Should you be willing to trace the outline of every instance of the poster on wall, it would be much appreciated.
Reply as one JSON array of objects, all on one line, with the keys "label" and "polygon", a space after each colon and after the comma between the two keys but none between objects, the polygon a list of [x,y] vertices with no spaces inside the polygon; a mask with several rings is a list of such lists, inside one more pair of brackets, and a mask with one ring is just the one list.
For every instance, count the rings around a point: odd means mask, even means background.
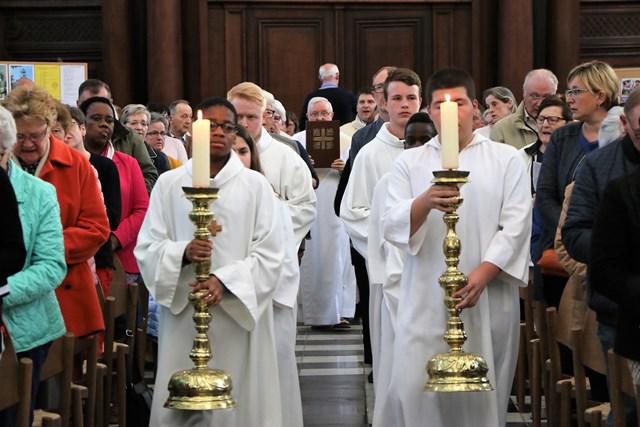
[{"label": "poster on wall", "polygon": [[620,80],[621,92],[620,101],[623,105],[631,93],[635,89],[640,87],[640,73],[638,77],[632,78],[624,78]]},{"label": "poster on wall", "polygon": [[34,64],[9,64],[10,84],[10,90],[15,89],[21,79],[26,79],[34,81]]},{"label": "poster on wall", "polygon": [[7,64],[0,64],[0,99],[4,99],[8,93],[8,89],[7,68]]},{"label": "poster on wall", "polygon": [[80,85],[86,78],[86,66],[82,64],[64,64],[60,66],[60,99],[63,104],[75,105],[78,97],[78,89]]},{"label": "poster on wall", "polygon": [[35,81],[37,84],[45,89],[53,96],[57,99],[60,99],[60,66],[56,64],[35,64]]}]

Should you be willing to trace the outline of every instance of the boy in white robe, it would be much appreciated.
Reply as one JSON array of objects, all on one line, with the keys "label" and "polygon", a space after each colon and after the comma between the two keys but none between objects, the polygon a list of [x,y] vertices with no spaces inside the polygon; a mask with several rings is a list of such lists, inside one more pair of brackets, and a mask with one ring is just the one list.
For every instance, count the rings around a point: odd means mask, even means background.
[{"label": "boy in white robe", "polygon": [[[302,241],[308,232],[316,214],[316,196],[313,189],[311,175],[306,165],[299,155],[289,147],[273,139],[262,125],[266,111],[266,100],[263,90],[256,84],[249,82],[242,82],[230,89],[227,94],[227,98],[237,110],[239,124],[245,128],[256,144],[263,173],[279,198],[287,206],[293,227],[293,239],[285,239],[282,244],[291,245],[285,252],[292,251],[296,254]],[[277,290],[273,296],[274,312],[274,323],[278,326],[276,332],[276,344],[279,351],[279,365],[288,366],[291,360],[295,360],[296,320],[296,305],[299,281],[289,280],[281,280]],[[291,381],[284,385],[285,389],[295,392],[300,385]],[[289,416],[285,427],[294,427],[299,417]],[[296,408],[293,413],[301,412],[300,401],[295,399]],[[283,395],[283,404],[287,406],[289,397]]]},{"label": "boy in white robe", "polygon": [[[368,253],[370,284],[370,332],[378,334],[372,338],[373,363],[373,373],[375,397],[374,418],[383,406],[391,374],[396,319],[400,290],[400,282],[405,256],[403,252],[383,239],[382,218],[384,213],[390,173],[386,173],[379,181],[375,188],[372,203],[368,236]],[[411,117],[406,125],[404,145],[405,149],[415,148],[422,145],[436,134],[433,123],[426,113],[418,112]]]},{"label": "boy in white robe", "polygon": [[[192,185],[192,162],[162,175],[151,194],[150,205],[138,238],[135,254],[146,284],[160,307],[158,354],[158,369],[150,422],[152,426],[280,427],[282,423],[277,361],[273,325],[272,299],[281,269],[283,238],[272,188],[264,177],[258,173],[244,168],[231,146],[235,138],[236,112],[229,102],[221,98],[210,98],[200,105],[204,118],[211,120],[210,147],[211,186],[219,188],[219,199],[211,204],[217,220],[224,228],[212,241],[193,240],[195,227],[188,217],[193,205],[185,197],[181,187]],[[213,343],[213,357],[209,367],[223,369],[231,376],[233,384],[232,394],[238,406],[230,410],[202,411],[182,411],[163,408],[168,395],[167,385],[173,372],[194,366],[188,356],[195,334],[192,305],[188,303],[188,293],[199,290],[206,291],[204,299],[211,306],[212,320],[209,336]],[[206,282],[196,283],[193,263],[211,258],[211,276]]]},{"label": "boy in white robe", "polygon": [[[449,69],[434,73],[427,86],[428,112],[440,132],[440,105],[448,93],[459,106],[459,169],[470,171],[469,182],[459,191],[453,187],[432,185],[433,171],[442,169],[440,139],[435,137],[422,147],[402,153],[396,161],[389,184],[384,223],[384,238],[404,251],[407,257],[402,279],[390,386],[383,410],[387,419],[394,419],[393,426],[404,427],[424,426],[427,419],[429,427],[504,426],[517,355],[519,324],[518,286],[526,286],[528,275],[530,224],[530,196],[525,168],[516,150],[504,144],[497,144],[472,132],[475,97],[473,80],[465,71]],[[443,291],[437,280],[446,267],[442,247],[446,227],[442,219],[442,212],[450,212],[459,195],[465,200],[458,210],[460,218],[456,228],[462,247],[459,269],[468,276],[468,284],[456,293],[468,338],[463,349],[483,355],[489,367],[488,377],[496,390],[489,392],[463,393],[425,393],[425,363],[436,354],[450,350],[443,339],[446,319]],[[374,425],[389,427],[384,420],[374,420]]]},{"label": "boy in white robe", "polygon": [[[388,75],[384,83],[384,104],[389,116],[389,122],[382,125],[375,138],[359,151],[354,163],[340,206],[340,217],[344,223],[354,248],[367,260],[367,242],[370,212],[374,189],[380,178],[391,170],[394,160],[404,149],[403,143],[405,126],[411,115],[419,111],[421,102],[421,82],[419,76],[411,70],[403,68],[397,68]],[[360,286],[359,316],[363,319],[363,338],[365,349],[365,363],[373,363],[373,353],[379,352],[379,344],[375,341],[380,331],[372,330],[370,322],[371,314],[369,310],[371,285],[366,287]],[[367,262],[367,269],[372,267]]]}]

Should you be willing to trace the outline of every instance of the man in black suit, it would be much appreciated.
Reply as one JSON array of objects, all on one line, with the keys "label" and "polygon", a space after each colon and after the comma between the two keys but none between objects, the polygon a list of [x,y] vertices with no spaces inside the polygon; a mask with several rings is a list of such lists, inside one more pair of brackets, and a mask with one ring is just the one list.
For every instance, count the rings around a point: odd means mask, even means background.
[{"label": "man in black suit", "polygon": [[323,97],[329,100],[332,106],[334,113],[334,120],[339,120],[341,125],[348,123],[354,120],[356,113],[357,98],[354,94],[344,89],[339,87],[339,70],[336,64],[326,63],[319,68],[319,79],[322,83],[319,89],[316,90],[306,96],[300,117],[300,129],[304,130],[306,126],[306,114],[309,100],[315,97]]}]

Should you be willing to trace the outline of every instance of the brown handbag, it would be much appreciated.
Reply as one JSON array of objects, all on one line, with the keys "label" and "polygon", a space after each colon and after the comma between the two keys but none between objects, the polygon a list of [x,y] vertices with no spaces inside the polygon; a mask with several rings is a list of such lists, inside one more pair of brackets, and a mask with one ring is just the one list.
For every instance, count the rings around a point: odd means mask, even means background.
[{"label": "brown handbag", "polygon": [[568,272],[564,269],[560,263],[556,252],[554,248],[549,248],[544,250],[542,256],[537,263],[540,268],[542,273],[546,275],[562,277],[569,277]]}]

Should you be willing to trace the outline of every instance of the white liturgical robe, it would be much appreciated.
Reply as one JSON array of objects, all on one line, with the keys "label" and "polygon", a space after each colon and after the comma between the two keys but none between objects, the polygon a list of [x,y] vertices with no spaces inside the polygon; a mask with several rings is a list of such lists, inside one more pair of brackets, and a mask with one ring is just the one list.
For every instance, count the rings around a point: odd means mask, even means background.
[{"label": "white liturgical robe", "polygon": [[284,144],[273,139],[263,127],[261,136],[257,144],[262,168],[265,176],[281,199],[286,203],[291,215],[295,238],[295,246],[298,247],[308,232],[315,217],[316,196],[312,186],[312,179],[309,169],[300,156]]},{"label": "white liturgical robe", "polygon": [[340,207],[340,217],[343,221],[355,249],[366,259],[367,255],[367,237],[370,212],[374,189],[378,181],[385,173],[390,172],[394,161],[398,155],[404,151],[404,142],[389,132],[388,128],[389,124],[385,123],[380,129],[375,138],[361,149],[355,159]]},{"label": "white liturgical robe", "polygon": [[189,284],[195,281],[194,265],[182,266],[183,254],[188,243],[192,240],[195,227],[187,217],[193,206],[181,189],[192,184],[192,162],[161,175],[151,194],[149,207],[139,235],[135,253],[144,280],[151,294],[159,305],[158,371],[151,414],[151,426],[280,427],[282,423],[280,392],[273,321],[273,296],[281,270],[281,263],[284,255],[282,229],[272,187],[262,175],[243,166],[233,151],[227,163],[211,182],[211,186],[219,188],[219,199],[210,205],[222,230],[214,238],[211,273],[217,276],[226,288],[221,303],[210,308],[213,318],[208,332],[213,344],[213,357],[208,366],[223,369],[231,376],[233,384],[232,394],[237,403],[236,409],[220,411],[184,411],[165,409],[163,405],[168,396],[167,384],[173,372],[194,366],[188,356],[195,334],[192,305],[188,304]]},{"label": "white liturgical robe", "polygon": [[[375,399],[377,403],[385,400],[388,387],[391,376],[397,309],[400,293],[400,282],[405,256],[401,250],[383,239],[383,216],[385,209],[390,173],[386,173],[379,181],[375,188],[372,202],[368,238],[368,269],[370,288],[369,311],[371,338]],[[374,417],[383,407],[382,403],[374,405]]]},{"label": "white liturgical robe", "polygon": [[374,426],[423,427],[427,419],[429,427],[504,426],[518,350],[519,320],[518,287],[527,284],[531,222],[529,182],[524,165],[516,150],[504,144],[498,144],[476,134],[471,143],[460,152],[460,170],[470,171],[469,182],[460,189],[464,201],[458,210],[460,218],[456,228],[462,247],[459,269],[468,276],[481,262],[490,262],[501,269],[499,275],[488,284],[474,307],[463,310],[462,317],[468,337],[463,349],[483,355],[489,366],[488,376],[495,390],[490,392],[466,393],[424,393],[425,363],[436,354],[449,350],[443,339],[446,319],[443,290],[439,287],[438,278],[446,268],[442,246],[446,228],[440,211],[432,210],[420,228],[410,237],[410,214],[412,202],[432,184],[432,171],[441,169],[441,154],[438,136],[421,147],[405,151],[396,161],[389,184],[384,222],[384,238],[405,251],[407,257],[402,279],[390,386],[382,410],[387,419],[374,419]]},{"label": "white liturgical robe", "polygon": [[[342,222],[334,213],[334,200],[340,177],[339,171],[328,168],[317,169],[320,179],[317,191],[317,216],[311,228],[311,239],[306,241],[305,253],[301,266],[301,289],[302,317],[305,324],[312,325],[335,325],[343,318],[354,316],[356,301],[356,286],[355,275],[351,262],[349,238]],[[341,134],[340,143],[342,161],[347,159],[350,142],[349,138]],[[307,135],[303,132],[296,136],[303,146]]]}]

